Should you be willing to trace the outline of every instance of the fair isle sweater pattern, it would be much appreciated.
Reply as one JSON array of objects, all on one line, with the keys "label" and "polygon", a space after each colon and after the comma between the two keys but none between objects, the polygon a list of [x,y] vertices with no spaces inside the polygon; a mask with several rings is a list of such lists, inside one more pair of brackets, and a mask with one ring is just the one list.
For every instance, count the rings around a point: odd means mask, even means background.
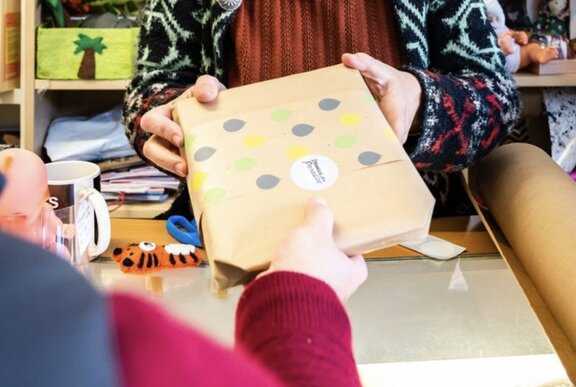
[{"label": "fair isle sweater pattern", "polygon": [[[520,107],[515,83],[504,67],[504,60],[486,15],[485,7],[482,0],[393,0],[396,16],[407,55],[407,65],[401,68],[417,77],[423,89],[421,133],[417,136],[413,136],[405,146],[416,167],[423,172],[451,172],[460,171],[485,155],[504,140],[517,119]],[[128,86],[124,103],[124,117],[128,135],[137,152],[142,156],[142,147],[147,137],[139,125],[141,116],[149,109],[167,103],[195,83],[201,74],[212,74],[226,84],[226,53],[224,49],[226,36],[234,10],[228,12],[215,0],[149,0],[143,13],[139,45],[139,57],[135,76]]]}]

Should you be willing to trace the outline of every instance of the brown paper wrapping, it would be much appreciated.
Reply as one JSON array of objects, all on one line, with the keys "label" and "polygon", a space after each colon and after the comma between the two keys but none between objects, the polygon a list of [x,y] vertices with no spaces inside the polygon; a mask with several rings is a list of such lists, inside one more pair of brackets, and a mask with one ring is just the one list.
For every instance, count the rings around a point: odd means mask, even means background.
[{"label": "brown paper wrapping", "polygon": [[576,184],[543,150],[528,144],[509,144],[501,147],[470,169],[469,173],[471,187],[479,201],[485,203],[490,216],[497,224],[492,226],[498,245],[519,280],[573,381],[576,379]]},{"label": "brown paper wrapping", "polygon": [[188,185],[193,207],[214,277],[221,288],[243,283],[268,266],[270,257],[283,239],[303,221],[306,201],[315,196],[323,197],[335,213],[335,238],[339,247],[350,254],[363,253],[406,241],[424,238],[428,232],[434,200],[377,106],[358,72],[339,65],[323,69],[223,91],[214,103],[202,104],[191,98],[175,104],[174,116],[185,131],[185,152],[190,171]]}]

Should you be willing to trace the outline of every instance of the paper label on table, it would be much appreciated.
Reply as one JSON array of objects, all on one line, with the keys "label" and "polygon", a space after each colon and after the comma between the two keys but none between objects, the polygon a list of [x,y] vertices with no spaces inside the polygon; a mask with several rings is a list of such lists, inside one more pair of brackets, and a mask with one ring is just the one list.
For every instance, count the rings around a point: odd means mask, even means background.
[{"label": "paper label on table", "polygon": [[421,241],[410,243],[403,243],[402,246],[425,255],[426,257],[443,260],[451,259],[461,254],[466,248],[434,236],[428,234],[427,238]]}]

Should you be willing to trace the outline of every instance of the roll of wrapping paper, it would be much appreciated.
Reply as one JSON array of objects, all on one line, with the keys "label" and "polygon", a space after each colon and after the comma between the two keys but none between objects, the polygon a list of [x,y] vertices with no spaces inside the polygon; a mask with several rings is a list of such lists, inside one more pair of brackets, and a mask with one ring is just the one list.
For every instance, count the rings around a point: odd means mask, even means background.
[{"label": "roll of wrapping paper", "polygon": [[516,256],[560,328],[570,342],[572,349],[576,349],[576,183],[541,149],[528,144],[517,143],[505,145],[497,149],[482,161],[470,169],[470,180],[480,203],[484,203],[504,235]]}]

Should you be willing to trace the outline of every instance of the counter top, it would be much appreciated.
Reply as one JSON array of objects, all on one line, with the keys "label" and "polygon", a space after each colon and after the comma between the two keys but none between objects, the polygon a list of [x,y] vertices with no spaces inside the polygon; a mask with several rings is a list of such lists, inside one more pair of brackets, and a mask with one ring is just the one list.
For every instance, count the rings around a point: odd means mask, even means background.
[{"label": "counter top", "polygon": [[[553,381],[569,383],[563,368],[519,285],[480,224],[473,218],[434,219],[430,233],[467,247],[468,251],[459,258],[443,261],[427,259],[400,247],[382,250],[369,257],[367,281],[346,305],[352,322],[355,355],[365,386],[412,386],[416,385],[469,386],[537,386]],[[205,266],[165,271],[147,275],[128,275],[121,272],[114,262],[103,258],[89,264],[87,274],[100,290],[133,292],[160,305],[181,320],[195,325],[226,345],[232,345],[235,310],[242,288],[238,287],[217,293],[211,292],[209,267]],[[173,241],[164,230],[163,221],[113,219],[112,245],[152,238],[159,244]]]}]

